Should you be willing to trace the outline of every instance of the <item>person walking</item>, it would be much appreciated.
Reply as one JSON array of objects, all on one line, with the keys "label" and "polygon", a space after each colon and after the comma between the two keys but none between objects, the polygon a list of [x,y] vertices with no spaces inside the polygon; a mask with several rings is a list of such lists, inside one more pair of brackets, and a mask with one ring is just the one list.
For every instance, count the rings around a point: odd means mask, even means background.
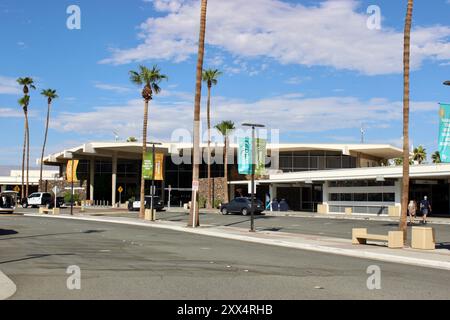
[{"label": "person walking", "polygon": [[279,204],[277,199],[275,198],[274,198],[271,203],[271,211],[279,211]]},{"label": "person walking", "polygon": [[408,207],[408,214],[410,218],[410,223],[412,226],[415,222],[415,220],[417,208],[416,202],[414,200],[410,200]]},{"label": "person walking", "polygon": [[424,196],[424,198],[421,202],[420,204],[420,208],[423,218],[422,222],[423,224],[427,224],[427,216],[431,211],[431,205],[429,201],[428,200],[427,196]]}]

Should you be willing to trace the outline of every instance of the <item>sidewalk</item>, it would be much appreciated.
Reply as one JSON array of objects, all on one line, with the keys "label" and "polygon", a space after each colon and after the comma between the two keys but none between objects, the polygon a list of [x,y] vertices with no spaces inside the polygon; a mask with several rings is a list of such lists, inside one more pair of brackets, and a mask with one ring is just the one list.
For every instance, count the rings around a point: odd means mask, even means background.
[{"label": "sidewalk", "polygon": [[351,245],[351,239],[343,239],[320,236],[267,231],[251,233],[242,228],[204,225],[198,228],[188,228],[184,222],[163,221],[159,220],[155,222],[145,221],[132,218],[100,216],[102,217],[93,217],[88,215],[80,214],[73,216],[61,215],[57,216],[34,214],[24,214],[27,216],[45,218],[82,220],[122,224],[167,229],[180,232],[186,232],[201,235],[268,245],[278,246],[346,256],[419,266],[440,269],[450,270],[450,250],[446,249],[438,249],[431,251],[416,250],[411,248],[397,249],[390,249],[385,246],[375,245]]},{"label": "sidewalk", "polygon": [[[281,217],[285,216],[294,217],[313,218],[324,219],[357,220],[375,221],[398,222],[400,217],[390,217],[385,215],[381,216],[374,215],[354,214],[350,215],[342,214],[321,214],[310,212],[303,212],[291,211],[283,212],[277,211],[279,212],[263,211],[264,215],[269,216],[274,216]],[[434,217],[427,217],[428,224],[435,224],[450,225],[450,218]],[[219,209],[200,209],[200,213],[220,214]],[[167,212],[177,212],[184,213],[189,212],[183,208],[175,207],[177,208],[172,208]],[[421,221],[421,217],[416,217],[416,221]]]},{"label": "sidewalk", "polygon": [[0,270],[0,300],[4,300],[10,297],[15,293],[17,289],[15,284]]}]

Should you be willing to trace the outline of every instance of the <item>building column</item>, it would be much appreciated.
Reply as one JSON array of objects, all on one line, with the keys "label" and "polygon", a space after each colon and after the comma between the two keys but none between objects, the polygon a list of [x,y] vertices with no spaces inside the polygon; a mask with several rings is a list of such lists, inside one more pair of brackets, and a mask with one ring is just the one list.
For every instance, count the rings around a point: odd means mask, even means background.
[{"label": "building column", "polygon": [[111,188],[112,196],[111,204],[114,208],[116,204],[116,200],[117,180],[117,152],[114,152],[112,156],[112,190]]},{"label": "building column", "polygon": [[90,166],[89,173],[89,199],[92,201],[94,201],[94,190],[95,172],[95,160],[93,157],[89,162]]},{"label": "building column", "polygon": [[277,188],[276,184],[270,184],[269,187],[270,201],[271,201],[277,197]]}]

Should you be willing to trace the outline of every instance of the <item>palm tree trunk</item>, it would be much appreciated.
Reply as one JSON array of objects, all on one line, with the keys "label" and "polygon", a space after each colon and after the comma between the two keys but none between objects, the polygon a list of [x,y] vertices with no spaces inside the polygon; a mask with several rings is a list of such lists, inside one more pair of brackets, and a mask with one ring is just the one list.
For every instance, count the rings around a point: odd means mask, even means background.
[{"label": "palm tree trunk", "polygon": [[23,146],[22,165],[21,185],[21,201],[24,199],[25,195],[25,182],[24,184],[25,178],[25,167],[26,149],[27,135],[26,118],[26,114],[24,111],[24,141]]},{"label": "palm tree trunk", "polygon": [[226,135],[224,138],[224,182],[224,192],[225,194],[224,199],[224,203],[229,203],[228,181],[228,139]]},{"label": "palm tree trunk", "polygon": [[[193,146],[193,182],[198,183],[199,177],[200,148],[200,110],[201,98],[202,80],[203,66],[205,42],[206,24],[207,0],[202,0],[201,5],[200,30],[199,39],[197,69],[196,80],[196,87],[194,111]],[[190,210],[190,218],[188,222],[188,226],[200,226],[199,220],[198,207],[194,202]],[[192,190],[192,201],[197,200],[197,190]],[[194,213],[196,218],[194,224]]]},{"label": "palm tree trunk", "polygon": [[413,5],[413,0],[408,0],[408,4],[405,24],[404,37],[404,56],[403,60],[404,68],[404,88],[403,111],[403,169],[402,202],[401,207],[400,230],[403,231],[405,242],[407,238],[407,209],[409,194],[409,154],[410,156],[409,147],[409,115],[410,93],[410,46]]},{"label": "palm tree trunk", "polygon": [[41,156],[40,161],[40,170],[39,187],[39,191],[42,192],[43,192],[42,184],[43,168],[43,161],[45,150],[47,139],[49,122],[50,112],[51,103],[48,103],[48,107],[47,114],[45,131],[44,140],[42,148]]},{"label": "palm tree trunk", "polygon": [[[142,142],[143,140],[142,151],[142,164],[144,164],[144,161],[147,149],[147,131],[148,115],[148,111],[149,101],[145,100],[144,112],[143,127],[143,135]],[[140,219],[144,219],[145,215],[145,181],[144,177],[143,166],[142,165],[141,172],[141,176],[140,197],[140,210],[139,217]]]},{"label": "palm tree trunk", "polygon": [[26,189],[25,196],[28,197],[29,193],[29,167],[30,149],[30,140],[29,127],[28,116],[27,111],[25,115],[26,123],[26,127],[27,137],[26,141],[27,149],[26,154],[27,152],[26,167]]},{"label": "palm tree trunk", "polygon": [[210,129],[211,131],[210,110],[211,86],[208,85],[208,90],[207,111],[207,115],[208,137],[208,145],[207,150],[208,154],[207,159],[208,163],[207,164],[207,189],[208,187],[207,196],[207,208],[210,209],[212,208],[212,197],[211,176],[211,152],[210,148],[211,140],[211,134]]}]

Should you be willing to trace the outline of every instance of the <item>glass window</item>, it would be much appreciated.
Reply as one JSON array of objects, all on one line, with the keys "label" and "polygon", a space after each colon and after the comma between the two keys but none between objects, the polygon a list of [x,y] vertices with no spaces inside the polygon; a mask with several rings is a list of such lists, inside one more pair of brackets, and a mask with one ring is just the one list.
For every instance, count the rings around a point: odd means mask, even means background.
[{"label": "glass window", "polygon": [[395,202],[395,193],[384,193],[383,196],[383,201],[386,202]]},{"label": "glass window", "polygon": [[383,197],[382,194],[383,193],[369,193],[368,196],[368,201],[371,202],[381,202]]},{"label": "glass window", "polygon": [[339,156],[327,156],[326,159],[326,167],[329,169],[337,168],[341,168],[341,157]]},{"label": "glass window", "polygon": [[341,201],[353,201],[353,194],[349,193],[343,193],[345,194],[341,194]]},{"label": "glass window", "polygon": [[330,201],[339,201],[339,194],[337,193],[333,193],[329,194]]},{"label": "glass window", "polygon": [[355,193],[354,196],[354,201],[362,202],[366,202],[368,201],[368,197],[367,193]]},{"label": "glass window", "polygon": [[293,160],[293,167],[296,168],[309,168],[309,158],[307,157],[294,157]]}]

